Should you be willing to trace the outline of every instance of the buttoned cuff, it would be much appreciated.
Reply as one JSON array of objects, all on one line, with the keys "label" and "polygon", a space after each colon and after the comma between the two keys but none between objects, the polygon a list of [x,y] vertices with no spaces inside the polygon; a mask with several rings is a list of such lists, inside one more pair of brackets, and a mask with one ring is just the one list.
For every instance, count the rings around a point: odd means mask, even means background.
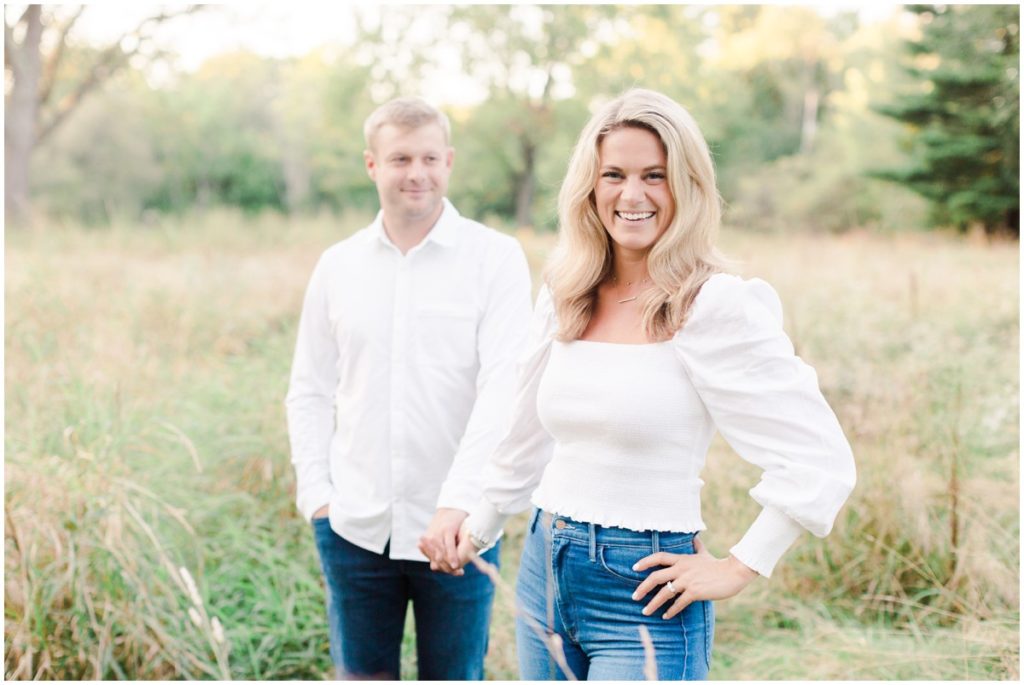
[{"label": "buttoned cuff", "polygon": [[741,562],[764,577],[770,577],[777,562],[804,530],[800,525],[777,509],[770,507],[764,507],[759,515],[740,541],[729,550]]},{"label": "buttoned cuff", "polygon": [[485,499],[481,498],[468,516],[465,523],[466,530],[474,537],[480,540],[487,540],[488,546],[483,551],[493,546],[501,536],[503,527],[509,516],[501,513],[495,506]]}]

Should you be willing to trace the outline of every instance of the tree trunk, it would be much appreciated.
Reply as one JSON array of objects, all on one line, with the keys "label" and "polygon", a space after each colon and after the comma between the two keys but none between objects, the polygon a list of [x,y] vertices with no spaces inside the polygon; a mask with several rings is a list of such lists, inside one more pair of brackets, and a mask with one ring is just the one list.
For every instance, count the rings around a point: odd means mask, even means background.
[{"label": "tree trunk", "polygon": [[533,227],[532,206],[535,189],[535,168],[536,148],[533,142],[528,140],[523,140],[522,144],[523,154],[523,170],[518,179],[516,194],[516,208],[515,212],[517,227]]},{"label": "tree trunk", "polygon": [[8,107],[5,122],[5,216],[9,225],[16,225],[24,222],[30,214],[29,188],[30,160],[33,142],[34,113],[30,110],[24,113],[25,105],[15,106]]},{"label": "tree trunk", "polygon": [[32,5],[25,11],[26,33],[21,46],[7,44],[8,62],[14,74],[12,87],[5,104],[5,219],[13,225],[29,220],[31,211],[29,189],[31,154],[35,143],[39,88],[42,69],[42,60],[39,48],[42,31],[41,10],[39,5]]},{"label": "tree trunk", "polygon": [[818,89],[812,86],[805,91],[804,97],[803,114],[801,132],[800,153],[807,153],[812,150],[816,136],[819,105],[820,97]]},{"label": "tree trunk", "polygon": [[285,208],[289,214],[294,214],[304,207],[309,197],[311,185],[311,173],[308,161],[296,145],[287,145],[283,151],[282,166],[282,171],[285,187]]}]

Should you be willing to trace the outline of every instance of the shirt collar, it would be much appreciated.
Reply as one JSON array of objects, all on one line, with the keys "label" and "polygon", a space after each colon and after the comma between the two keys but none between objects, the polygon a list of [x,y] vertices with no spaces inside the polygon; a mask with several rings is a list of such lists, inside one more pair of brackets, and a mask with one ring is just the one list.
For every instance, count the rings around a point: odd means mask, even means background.
[{"label": "shirt collar", "polygon": [[431,241],[445,247],[450,247],[455,245],[458,231],[458,221],[460,214],[447,198],[443,198],[443,208],[442,213],[434,226],[425,238],[424,242]]},{"label": "shirt collar", "polygon": [[[455,245],[457,241],[459,212],[447,198],[443,198],[443,207],[442,212],[436,223],[427,234],[421,244],[432,242],[444,247],[450,247]],[[388,245],[393,245],[387,235],[383,225],[383,213],[381,209],[369,227],[371,235]]]}]

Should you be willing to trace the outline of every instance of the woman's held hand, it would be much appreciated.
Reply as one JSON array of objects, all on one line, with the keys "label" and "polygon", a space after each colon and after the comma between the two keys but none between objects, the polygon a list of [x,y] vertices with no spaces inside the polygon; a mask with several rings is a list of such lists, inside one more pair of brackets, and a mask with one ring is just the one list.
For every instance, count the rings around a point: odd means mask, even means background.
[{"label": "woman's held hand", "polygon": [[469,563],[477,556],[478,551],[467,532],[464,530],[460,532],[460,538],[457,549],[458,562],[460,567],[464,567]]},{"label": "woman's held hand", "polygon": [[[641,612],[645,615],[650,615],[669,600],[674,600],[662,618],[669,619],[678,614],[694,601],[726,599],[737,594],[759,575],[732,555],[723,559],[714,558],[699,539],[694,538],[695,555],[684,555],[660,552],[645,557],[632,566],[635,572],[658,566],[665,567],[652,573],[642,582],[633,595],[634,600],[641,601],[655,588],[662,586]],[[675,593],[666,585],[671,580]]]},{"label": "woman's held hand", "polygon": [[462,575],[461,564],[458,560],[457,546],[460,541],[458,537],[463,523],[469,512],[451,508],[438,508],[427,530],[420,539],[418,546],[419,550],[429,559],[431,571],[440,571],[454,575]]}]

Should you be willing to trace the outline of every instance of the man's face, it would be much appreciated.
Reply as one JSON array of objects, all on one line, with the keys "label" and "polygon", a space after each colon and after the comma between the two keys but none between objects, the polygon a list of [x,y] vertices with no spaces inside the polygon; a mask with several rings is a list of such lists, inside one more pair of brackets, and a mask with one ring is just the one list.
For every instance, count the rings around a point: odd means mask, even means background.
[{"label": "man's face", "polygon": [[378,129],[373,139],[371,149],[364,152],[364,158],[369,176],[376,184],[380,201],[385,217],[395,221],[410,222],[436,219],[440,214],[452,167],[454,151],[447,145],[440,125],[432,123],[411,129],[385,124]]}]

